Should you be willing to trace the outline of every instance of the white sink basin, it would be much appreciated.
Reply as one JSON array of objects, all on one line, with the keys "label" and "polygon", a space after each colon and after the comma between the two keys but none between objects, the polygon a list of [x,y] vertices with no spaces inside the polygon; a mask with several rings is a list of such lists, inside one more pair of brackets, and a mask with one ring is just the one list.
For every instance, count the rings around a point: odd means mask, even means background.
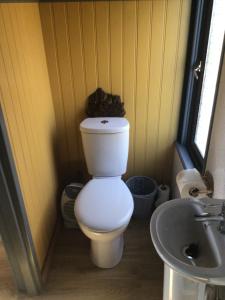
[{"label": "white sink basin", "polygon": [[[213,210],[217,214],[220,212],[223,201],[219,200],[207,199],[206,205],[201,202],[191,199],[176,199],[167,202],[156,209],[151,219],[150,227],[151,235],[154,245],[159,255],[166,264],[174,270],[186,276],[202,282],[206,282],[218,285],[225,285],[225,235],[218,231],[218,221],[212,221],[196,222],[196,215],[200,215],[207,211]],[[185,251],[190,245],[194,245],[197,249],[196,255],[193,260],[188,258]],[[213,208],[209,204],[219,204],[219,206]]]}]

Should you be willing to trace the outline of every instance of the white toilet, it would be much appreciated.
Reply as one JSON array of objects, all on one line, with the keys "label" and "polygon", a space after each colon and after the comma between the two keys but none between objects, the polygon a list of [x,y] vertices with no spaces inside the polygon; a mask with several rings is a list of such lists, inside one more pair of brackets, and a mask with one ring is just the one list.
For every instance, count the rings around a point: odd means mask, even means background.
[{"label": "white toilet", "polygon": [[123,251],[123,233],[128,225],[134,208],[132,195],[124,182],[122,181],[121,176],[126,172],[128,155],[129,141],[129,122],[124,118],[112,118],[89,118],[84,120],[80,125],[82,140],[88,171],[93,177],[84,187],[79,194],[76,200],[75,207],[75,213],[78,224],[83,232],[91,241],[91,255],[94,264],[101,268],[112,268],[120,262]]}]

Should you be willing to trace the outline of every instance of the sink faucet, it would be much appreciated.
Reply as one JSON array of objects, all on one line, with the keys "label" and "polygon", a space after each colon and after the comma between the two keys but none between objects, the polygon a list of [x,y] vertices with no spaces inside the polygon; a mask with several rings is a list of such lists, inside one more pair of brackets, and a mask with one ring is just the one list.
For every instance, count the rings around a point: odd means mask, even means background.
[{"label": "sink faucet", "polygon": [[218,229],[222,234],[225,234],[225,202],[223,202],[220,214],[216,215],[213,215],[209,213],[205,213],[198,215],[195,216],[195,221],[201,222],[210,221],[215,221],[219,222]]}]

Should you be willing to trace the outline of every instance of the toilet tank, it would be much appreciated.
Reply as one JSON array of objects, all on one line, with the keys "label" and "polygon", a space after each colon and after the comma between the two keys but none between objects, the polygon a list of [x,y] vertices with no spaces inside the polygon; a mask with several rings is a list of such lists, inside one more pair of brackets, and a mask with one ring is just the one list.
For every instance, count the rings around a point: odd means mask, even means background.
[{"label": "toilet tank", "polygon": [[80,127],[85,158],[89,174],[95,177],[102,177],[119,176],[125,173],[127,168],[128,153],[129,143],[129,124],[128,120],[124,118],[110,117],[106,118],[88,118],[81,122]]}]

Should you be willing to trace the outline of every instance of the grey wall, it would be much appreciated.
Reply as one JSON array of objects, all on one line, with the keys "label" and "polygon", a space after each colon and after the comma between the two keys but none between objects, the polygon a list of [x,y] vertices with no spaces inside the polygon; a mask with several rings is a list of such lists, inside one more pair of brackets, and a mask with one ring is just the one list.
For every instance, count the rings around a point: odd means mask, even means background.
[{"label": "grey wall", "polygon": [[180,196],[179,192],[176,185],[176,176],[182,169],[183,171],[183,166],[181,160],[179,156],[179,154],[176,148],[174,150],[174,156],[173,165],[172,174],[171,189],[172,199],[179,198]]},{"label": "grey wall", "polygon": [[209,170],[213,177],[214,181],[214,198],[225,198],[225,59],[223,59],[223,63],[221,73],[219,85],[217,101],[215,113],[210,144],[208,155],[207,164],[207,170]]}]

